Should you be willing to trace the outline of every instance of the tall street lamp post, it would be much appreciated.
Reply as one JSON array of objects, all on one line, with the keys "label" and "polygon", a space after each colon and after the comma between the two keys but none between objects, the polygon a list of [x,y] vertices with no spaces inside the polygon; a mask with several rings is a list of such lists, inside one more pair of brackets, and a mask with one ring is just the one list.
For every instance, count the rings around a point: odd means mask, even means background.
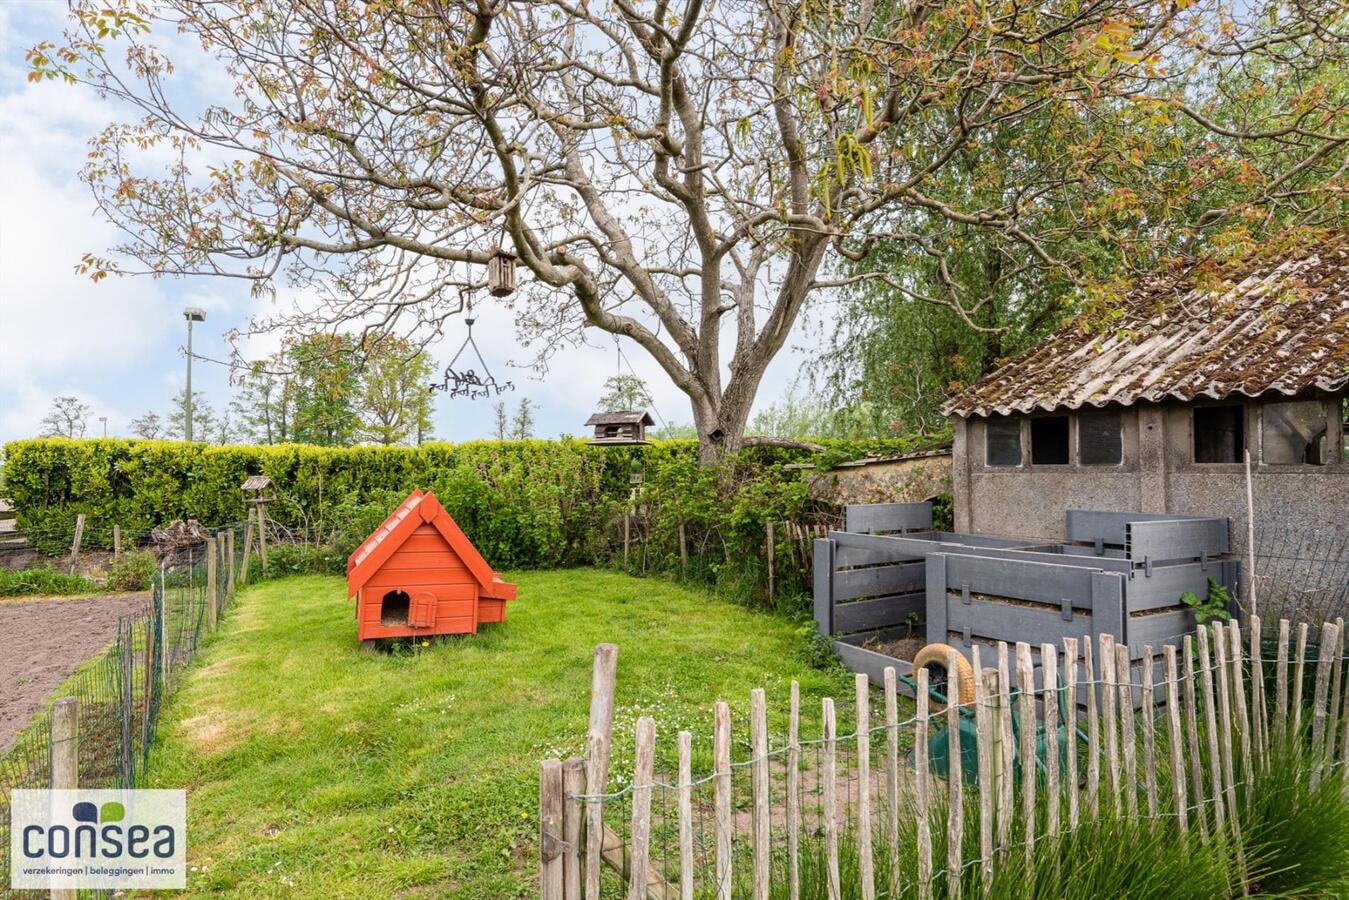
[{"label": "tall street lamp post", "polygon": [[190,307],[183,310],[183,314],[187,322],[187,350],[186,389],[184,401],[185,428],[185,440],[191,442],[193,439],[193,403],[192,380],[192,361],[193,357],[192,342],[193,323],[204,321],[206,313],[201,308]]}]

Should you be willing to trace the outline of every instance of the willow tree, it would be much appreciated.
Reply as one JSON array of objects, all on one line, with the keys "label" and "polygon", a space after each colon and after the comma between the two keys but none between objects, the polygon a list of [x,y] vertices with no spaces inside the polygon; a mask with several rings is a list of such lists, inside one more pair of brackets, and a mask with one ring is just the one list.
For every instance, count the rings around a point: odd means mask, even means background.
[{"label": "willow tree", "polygon": [[[101,207],[129,236],[121,246],[85,257],[87,272],[210,273],[253,280],[264,291],[283,278],[322,298],[304,321],[431,334],[483,288],[486,265],[500,246],[517,255],[524,279],[512,302],[523,336],[547,350],[591,327],[635,341],[688,397],[706,461],[745,444],[745,423],[761,379],[813,294],[860,279],[893,277],[893,272],[844,270],[839,261],[865,259],[879,237],[911,243],[937,271],[922,299],[966,316],[982,302],[945,273],[963,251],[958,234],[973,229],[1008,259],[1008,277],[1034,268],[1072,279],[1074,237],[1104,231],[1118,215],[1152,218],[1125,239],[1143,244],[1238,227],[1253,210],[1274,202],[1319,209],[1319,190],[1342,185],[1345,131],[1338,94],[1296,89],[1293,104],[1251,104],[1217,115],[1226,73],[1262,69],[1296,87],[1341,55],[1344,9],[1332,0],[1240,4],[1182,0],[910,0],[879,5],[872,0],[206,0],[74,0],[68,33],[31,51],[32,78],[65,77],[140,107],[142,119],[109,127],[96,138],[85,174]],[[182,34],[216,60],[234,89],[200,110],[183,101],[162,36]],[[1002,146],[1032,120],[1051,143],[1007,157],[1012,187],[996,196],[972,190],[961,154]],[[1193,209],[1218,180],[1241,185],[1187,223],[1169,221],[1174,209]],[[900,208],[925,228],[888,227]],[[1053,204],[1074,211],[1072,216],[1034,216]]]}]

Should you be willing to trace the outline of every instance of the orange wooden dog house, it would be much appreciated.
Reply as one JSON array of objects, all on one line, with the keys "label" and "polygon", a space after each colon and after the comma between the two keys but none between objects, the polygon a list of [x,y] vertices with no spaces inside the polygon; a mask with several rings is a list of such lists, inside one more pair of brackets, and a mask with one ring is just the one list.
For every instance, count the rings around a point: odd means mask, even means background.
[{"label": "orange wooden dog house", "polygon": [[502,582],[431,492],[414,491],[350,557],[347,565],[349,597],[357,597],[358,638],[363,642],[382,638],[417,637],[439,634],[477,633],[479,623],[504,621],[506,601],[516,597],[516,584]]}]

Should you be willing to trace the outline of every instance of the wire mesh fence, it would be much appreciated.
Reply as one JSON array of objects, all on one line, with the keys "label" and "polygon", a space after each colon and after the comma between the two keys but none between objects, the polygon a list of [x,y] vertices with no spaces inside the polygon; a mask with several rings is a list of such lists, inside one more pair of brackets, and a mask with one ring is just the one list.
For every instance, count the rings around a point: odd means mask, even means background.
[{"label": "wire mesh fence", "polygon": [[1349,615],[1349,529],[1323,528],[1298,529],[1261,527],[1256,529],[1254,548],[1255,587],[1261,613],[1268,622],[1286,618],[1297,622],[1318,623]]},{"label": "wire mesh fence", "polygon": [[[1325,622],[1312,634],[1287,622],[1264,634],[1253,620],[1254,635],[1233,623],[1214,623],[1157,658],[1135,659],[1107,638],[1093,664],[1087,646],[1067,641],[1063,649],[1018,647],[1010,671],[1006,657],[985,646],[984,663],[1000,662],[977,679],[975,698],[951,707],[920,670],[915,680],[916,711],[901,719],[893,679],[880,695],[858,674],[856,698],[837,705],[826,697],[817,709],[803,709],[793,685],[786,732],[769,733],[763,692],[752,693],[747,716],[718,704],[711,733],[656,734],[653,720],[643,719],[611,749],[603,736],[605,702],[593,703],[586,758],[544,761],[540,775],[540,887],[545,900],[587,897],[874,897],[978,895],[1000,867],[1028,865],[1037,842],[1066,842],[1107,820],[1140,817],[1169,824],[1178,835],[1241,846],[1246,793],[1282,756],[1291,741],[1303,748],[1307,779],[1344,779],[1349,761],[1349,662],[1342,623]],[[597,658],[596,694],[610,690]]]},{"label": "wire mesh fence", "polygon": [[[86,788],[132,788],[144,785],[162,704],[193,660],[207,630],[229,606],[245,554],[238,524],[217,528],[207,541],[183,548],[154,575],[149,605],[144,613],[120,618],[114,639],[103,652],[80,666],[50,699],[75,698],[77,719],[76,733],[79,787]],[[52,785],[53,755],[51,707],[36,715],[0,759],[0,885],[9,886],[10,794],[14,789],[43,789]]]}]

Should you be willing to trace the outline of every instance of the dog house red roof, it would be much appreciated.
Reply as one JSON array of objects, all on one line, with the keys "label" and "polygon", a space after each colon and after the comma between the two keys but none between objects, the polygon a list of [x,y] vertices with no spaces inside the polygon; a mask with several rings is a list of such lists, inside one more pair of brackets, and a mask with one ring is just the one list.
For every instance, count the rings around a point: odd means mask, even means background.
[{"label": "dog house red roof", "polygon": [[433,494],[415,491],[349,556],[347,569],[349,597],[357,596],[358,635],[362,641],[382,638],[477,632],[478,623],[504,621],[504,603],[516,597],[516,585],[505,582],[492,570]]}]

